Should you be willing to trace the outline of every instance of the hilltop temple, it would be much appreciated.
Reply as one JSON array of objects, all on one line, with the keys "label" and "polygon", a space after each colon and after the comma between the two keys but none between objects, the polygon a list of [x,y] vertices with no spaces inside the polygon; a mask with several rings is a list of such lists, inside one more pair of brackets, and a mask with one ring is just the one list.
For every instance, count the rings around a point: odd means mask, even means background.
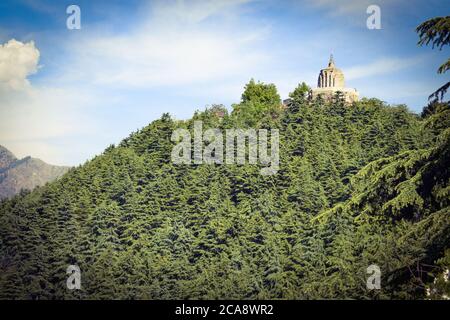
[{"label": "hilltop temple", "polygon": [[344,74],[340,69],[336,68],[334,60],[332,54],[329,61],[328,66],[320,71],[318,79],[318,86],[319,87],[312,89],[312,98],[316,98],[317,96],[321,95],[323,99],[327,100],[331,100],[335,93],[339,91],[343,93],[346,102],[351,103],[359,100],[359,95],[355,88],[345,88]]}]

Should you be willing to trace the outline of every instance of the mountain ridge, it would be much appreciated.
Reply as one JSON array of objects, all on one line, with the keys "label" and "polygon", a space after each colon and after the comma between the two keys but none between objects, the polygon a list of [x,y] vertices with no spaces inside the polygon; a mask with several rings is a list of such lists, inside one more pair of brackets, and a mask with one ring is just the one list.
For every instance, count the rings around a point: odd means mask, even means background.
[{"label": "mountain ridge", "polygon": [[2,199],[9,198],[17,194],[22,190],[32,190],[38,186],[42,186],[46,183],[58,178],[68,171],[71,167],[50,165],[40,159],[29,156],[19,159],[5,147],[0,145],[0,200]]}]

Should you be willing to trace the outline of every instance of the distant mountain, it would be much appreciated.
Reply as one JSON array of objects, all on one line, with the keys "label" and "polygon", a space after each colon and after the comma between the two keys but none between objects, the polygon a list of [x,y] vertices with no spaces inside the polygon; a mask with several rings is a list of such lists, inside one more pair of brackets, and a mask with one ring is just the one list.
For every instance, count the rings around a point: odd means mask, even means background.
[{"label": "distant mountain", "polygon": [[61,166],[56,166],[48,164],[39,159],[29,157],[29,156],[22,159],[18,159],[6,148],[0,145],[0,199],[8,198],[18,193],[23,189],[32,190],[37,186],[41,186],[48,182],[53,180],[59,177],[68,171],[69,167]]},{"label": "distant mountain", "polygon": [[17,161],[17,159],[9,150],[5,148],[0,145],[0,172],[7,168],[13,163],[16,161]]}]

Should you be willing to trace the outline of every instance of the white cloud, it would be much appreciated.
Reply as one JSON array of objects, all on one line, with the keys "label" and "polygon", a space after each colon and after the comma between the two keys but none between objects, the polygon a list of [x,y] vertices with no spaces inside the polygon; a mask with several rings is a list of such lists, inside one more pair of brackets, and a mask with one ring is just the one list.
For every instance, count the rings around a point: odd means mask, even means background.
[{"label": "white cloud", "polygon": [[[19,156],[31,155],[56,164],[75,164],[101,151],[109,143],[117,142],[116,132],[128,131],[121,127],[111,132],[109,119],[108,108],[116,106],[114,118],[120,113],[117,109],[121,104],[124,115],[133,111],[133,103],[145,104],[126,94],[128,89],[151,89],[163,86],[191,93],[202,87],[218,96],[224,96],[242,86],[242,81],[264,62],[269,62],[268,56],[257,45],[267,32],[266,28],[243,28],[241,23],[233,24],[239,15],[239,7],[247,1],[197,1],[186,3],[178,0],[174,5],[166,2],[153,3],[151,8],[144,8],[140,20],[122,33],[105,33],[102,25],[85,27],[77,34],[72,33],[67,39],[55,39],[57,45],[67,53],[61,61],[53,64],[52,77],[39,76],[39,84],[28,83],[27,76],[38,71],[39,51],[32,42],[23,44],[12,39],[0,47],[7,50],[0,57],[1,85],[6,88],[0,95],[0,143],[8,147]],[[215,23],[209,24],[212,17]],[[119,133],[122,139],[125,133]]]},{"label": "white cloud", "polygon": [[427,102],[427,98],[429,94],[435,90],[435,86],[433,83],[425,84],[420,81],[414,80],[406,84],[402,83],[401,81],[392,83],[392,82],[378,86],[367,86],[364,91],[366,97],[377,97],[381,99],[385,96],[386,97],[390,97],[391,103],[405,103],[405,99],[414,97],[422,100],[425,106]]},{"label": "white cloud", "polygon": [[257,64],[263,62],[266,57],[262,54],[248,49],[245,39],[232,39],[224,35],[219,38],[214,34],[206,32],[183,31],[177,32],[163,32],[159,34],[137,34],[125,37],[112,37],[96,39],[90,39],[82,45],[83,59],[78,62],[85,66],[91,66],[89,77],[97,84],[143,87],[189,84],[214,80],[235,75],[248,70]]},{"label": "white cloud", "polygon": [[309,5],[327,10],[331,15],[357,15],[366,16],[366,9],[371,5],[378,5],[383,10],[392,6],[399,3],[406,2],[405,0],[376,0],[378,1],[370,0],[305,0]]},{"label": "white cloud", "polygon": [[37,73],[40,54],[33,41],[23,43],[12,39],[4,44],[0,44],[0,143],[6,146],[19,157],[30,155],[62,164],[67,163],[67,159],[61,156],[62,152],[50,144],[48,140],[62,138],[82,133],[87,134],[93,127],[88,119],[83,116],[82,110],[96,101],[94,96],[88,92],[83,92],[75,88],[53,87],[33,86],[27,78],[30,74]]},{"label": "white cloud", "polygon": [[154,3],[152,8],[150,9],[152,13],[152,20],[155,20],[157,24],[163,24],[177,22],[198,23],[212,16],[221,15],[226,15],[235,11],[241,5],[254,1],[255,0],[211,0],[207,1],[203,0],[183,1],[162,1]]},{"label": "white cloud", "polygon": [[[72,76],[72,80],[89,82],[99,85],[146,88],[160,86],[194,84],[223,80],[237,75],[249,73],[260,65],[268,62],[269,56],[258,48],[258,41],[263,40],[268,29],[260,28],[256,31],[252,28],[245,29],[239,24],[235,26],[231,23],[226,23],[226,16],[233,12],[235,17],[239,15],[236,11],[239,5],[248,1],[213,1],[207,2],[199,1],[189,2],[179,1],[174,4],[158,3],[149,9],[146,19],[124,35],[95,33],[91,31],[88,36],[70,44],[70,50],[78,58],[64,74]],[[206,25],[199,25],[212,16],[220,22]],[[79,73],[73,70],[89,70],[89,74]]]},{"label": "white cloud", "polygon": [[[323,66],[317,53],[328,52],[329,43],[318,39],[337,39],[340,30],[317,31],[313,36],[299,33],[299,41],[283,46],[277,41],[270,26],[262,19],[255,20],[246,13],[253,8],[246,0],[222,1],[170,1],[152,2],[150,7],[142,7],[137,16],[138,20],[115,29],[110,26],[124,18],[110,17],[107,23],[84,25],[80,31],[48,36],[45,41],[56,45],[59,56],[46,57],[47,65],[39,69],[39,51],[32,42],[24,43],[12,40],[1,46],[0,61],[0,143],[8,147],[19,156],[32,155],[57,164],[76,164],[100,152],[110,143],[115,143],[139,126],[148,123],[165,111],[169,111],[176,116],[189,114],[195,109],[210,103],[227,103],[239,101],[243,86],[251,78],[276,84],[283,98],[302,80],[314,86],[319,69]],[[416,63],[415,59],[392,59],[386,58],[344,70],[347,79],[357,79],[400,70]],[[48,67],[49,73],[37,76],[38,83],[29,83],[27,78],[31,73],[45,71]],[[352,1],[345,1],[339,12],[353,11]],[[328,8],[337,7],[336,2],[320,0],[318,5]]]},{"label": "white cloud", "polygon": [[20,90],[29,85],[28,76],[36,72],[38,68],[39,52],[36,48],[33,41],[27,43],[23,43],[14,39],[10,39],[7,43],[0,45],[0,94],[2,90]]},{"label": "white cloud", "polygon": [[0,137],[4,140],[48,139],[68,135],[81,130],[77,125],[80,116],[77,111],[82,110],[88,101],[93,99],[82,95],[78,92],[73,92],[63,88],[50,88],[42,87],[36,88],[30,87],[25,90],[4,95],[0,99],[1,106],[0,113],[1,122],[0,131]]},{"label": "white cloud", "polygon": [[346,79],[351,80],[379,75],[392,73],[400,70],[414,66],[425,58],[422,55],[417,57],[407,58],[385,58],[374,61],[368,64],[346,68],[345,73]]}]

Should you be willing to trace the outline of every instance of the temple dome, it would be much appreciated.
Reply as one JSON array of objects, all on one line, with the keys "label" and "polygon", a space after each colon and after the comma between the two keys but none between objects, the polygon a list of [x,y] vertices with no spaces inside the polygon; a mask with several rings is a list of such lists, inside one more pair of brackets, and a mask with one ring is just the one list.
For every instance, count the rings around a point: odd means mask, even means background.
[{"label": "temple dome", "polygon": [[342,71],[335,66],[335,64],[332,54],[329,61],[328,66],[320,71],[318,79],[318,87],[313,89],[312,90],[312,98],[316,98],[319,96],[328,101],[331,101],[337,92],[341,92],[344,96],[345,102],[349,104],[359,100],[359,95],[355,88],[346,88],[345,85],[344,75]]},{"label": "temple dome", "polygon": [[318,88],[344,88],[345,86],[344,74],[341,70],[335,67],[333,56],[331,54],[328,66],[320,71],[318,79]]}]

